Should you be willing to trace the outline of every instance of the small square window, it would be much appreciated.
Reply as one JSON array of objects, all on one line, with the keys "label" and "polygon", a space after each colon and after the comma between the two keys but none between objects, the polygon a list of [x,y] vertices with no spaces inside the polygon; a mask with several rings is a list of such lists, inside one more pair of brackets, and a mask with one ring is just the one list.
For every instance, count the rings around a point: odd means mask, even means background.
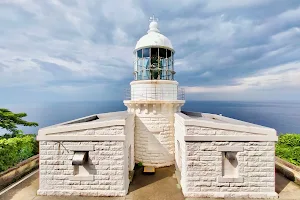
[{"label": "small square window", "polygon": [[[93,146],[76,146],[76,148],[73,148],[75,151],[72,159],[73,173],[74,174],[69,177],[69,180],[78,181],[93,181],[94,179],[94,170],[92,165],[89,161],[89,150],[93,150]],[[79,149],[78,150],[78,151],[75,150]]]},{"label": "small square window", "polygon": [[74,152],[74,155],[72,160],[72,164],[74,167],[74,175],[89,175],[89,171],[88,170],[89,166],[88,161],[88,152],[78,151],[80,152]]},{"label": "small square window", "polygon": [[238,177],[238,163],[236,155],[237,155],[237,152],[222,152],[222,171],[222,175],[223,177],[234,178]]},{"label": "small square window", "polygon": [[221,152],[222,156],[222,176],[219,176],[218,178],[218,182],[221,183],[241,183],[244,181],[243,177],[239,177],[239,165],[238,160],[237,153],[242,151],[244,150],[243,147],[239,146],[220,146],[219,148],[218,146],[218,151]]}]

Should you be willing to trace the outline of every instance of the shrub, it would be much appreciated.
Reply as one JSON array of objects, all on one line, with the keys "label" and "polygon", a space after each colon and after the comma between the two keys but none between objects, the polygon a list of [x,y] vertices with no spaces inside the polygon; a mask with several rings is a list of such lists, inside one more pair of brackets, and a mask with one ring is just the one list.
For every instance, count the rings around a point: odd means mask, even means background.
[{"label": "shrub", "polygon": [[283,146],[289,147],[293,147],[300,146],[300,134],[284,134],[279,136],[279,139],[277,144]]},{"label": "shrub", "polygon": [[277,156],[293,164],[300,166],[300,134],[286,134],[278,136],[280,137],[276,145],[276,156]]},{"label": "shrub", "polygon": [[12,167],[22,161],[38,153],[38,143],[35,139],[35,135],[18,135],[17,137],[6,139],[0,139],[0,172],[3,171],[7,170],[8,168]]}]

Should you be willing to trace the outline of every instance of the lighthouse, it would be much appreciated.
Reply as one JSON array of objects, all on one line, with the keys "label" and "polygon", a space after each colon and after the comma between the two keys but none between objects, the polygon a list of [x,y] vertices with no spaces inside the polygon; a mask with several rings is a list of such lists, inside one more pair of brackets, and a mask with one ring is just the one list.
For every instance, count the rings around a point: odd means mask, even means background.
[{"label": "lighthouse", "polygon": [[130,185],[130,177],[142,176],[138,172],[133,176],[136,162],[150,169],[169,166],[169,169],[173,171],[181,188],[184,197],[241,198],[277,198],[279,194],[275,193],[275,143],[278,139],[276,129],[261,126],[215,114],[181,111],[181,107],[185,104],[183,91],[175,80],[174,56],[175,51],[170,40],[160,32],[157,19],[151,17],[149,29],[145,35],[138,40],[133,52],[134,57],[133,68],[133,80],[130,84],[127,97],[124,101],[127,111],[96,114],[43,128],[39,130],[37,138],[39,142],[39,189],[36,193],[40,195],[113,196],[127,196]]},{"label": "lighthouse", "polygon": [[124,100],[124,104],[128,109],[128,113],[135,113],[134,147],[135,163],[141,163],[145,166],[161,167],[173,165],[175,160],[174,153],[174,113],[179,112],[184,103],[184,90],[178,87],[178,83],[175,79],[174,59],[175,51],[170,40],[160,32],[157,19],[153,15],[150,19],[149,31],[137,41],[135,48],[133,52],[134,56],[134,72],[134,79],[130,84],[131,88],[128,91],[128,99]]}]

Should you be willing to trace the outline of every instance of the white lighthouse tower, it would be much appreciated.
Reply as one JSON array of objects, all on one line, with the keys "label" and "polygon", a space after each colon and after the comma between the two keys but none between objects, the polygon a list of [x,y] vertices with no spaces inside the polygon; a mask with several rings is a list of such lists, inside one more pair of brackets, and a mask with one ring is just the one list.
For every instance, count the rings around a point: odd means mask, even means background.
[{"label": "white lighthouse tower", "polygon": [[141,162],[144,166],[162,167],[171,165],[175,163],[174,150],[174,113],[181,111],[181,106],[185,103],[184,98],[184,91],[178,88],[178,82],[174,80],[175,71],[174,70],[174,56],[175,52],[171,42],[168,38],[160,33],[157,20],[154,16],[150,18],[149,30],[146,35],[139,39],[134,50],[134,81],[130,82],[131,88],[128,97],[124,102],[130,113],[135,113],[134,147],[135,163]]}]

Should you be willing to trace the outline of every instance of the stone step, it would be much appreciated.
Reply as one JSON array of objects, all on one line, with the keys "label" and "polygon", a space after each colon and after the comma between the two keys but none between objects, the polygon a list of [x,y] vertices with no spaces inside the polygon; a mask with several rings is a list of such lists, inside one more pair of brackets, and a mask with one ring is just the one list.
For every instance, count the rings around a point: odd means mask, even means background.
[{"label": "stone step", "polygon": [[150,174],[155,173],[155,167],[151,166],[144,166],[144,171],[142,172],[147,173],[152,173]]}]

